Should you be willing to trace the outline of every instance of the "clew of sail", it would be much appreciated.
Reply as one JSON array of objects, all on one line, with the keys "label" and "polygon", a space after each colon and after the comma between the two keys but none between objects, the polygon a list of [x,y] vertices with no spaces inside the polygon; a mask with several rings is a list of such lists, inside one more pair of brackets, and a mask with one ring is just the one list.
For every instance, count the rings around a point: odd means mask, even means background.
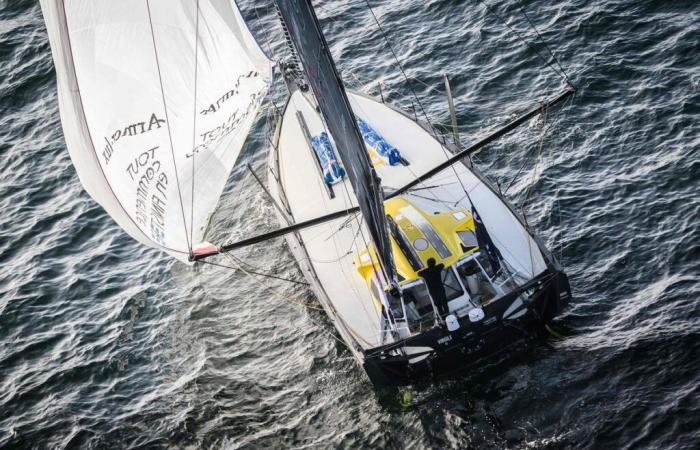
[{"label": "clew of sail", "polygon": [[272,74],[271,63],[257,44],[232,0],[41,0],[57,75],[59,105],[65,140],[74,166],[85,189],[116,221],[126,232],[143,244],[163,250],[182,261],[188,261],[190,254],[202,241],[206,228],[271,82]]}]

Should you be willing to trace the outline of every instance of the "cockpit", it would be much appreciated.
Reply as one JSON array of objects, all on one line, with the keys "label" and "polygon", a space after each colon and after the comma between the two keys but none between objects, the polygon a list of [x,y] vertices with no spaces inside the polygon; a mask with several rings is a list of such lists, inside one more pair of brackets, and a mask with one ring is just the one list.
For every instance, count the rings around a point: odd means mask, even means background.
[{"label": "cockpit", "polygon": [[[368,248],[355,259],[357,270],[366,279],[377,307],[382,313],[385,324],[384,329],[393,329],[402,339],[442,323],[448,315],[463,317],[475,308],[479,308],[518,287],[506,264],[493,264],[486,251],[479,246],[473,219],[467,210],[459,209],[429,214],[407,200],[399,197],[385,202],[395,264],[399,277],[400,295],[393,295],[380,288],[373,262],[374,256]],[[435,268],[429,279],[425,276],[426,268]]]},{"label": "cockpit", "polygon": [[[443,269],[441,274],[442,286],[445,292],[449,313],[462,317],[468,314],[470,309],[486,305],[492,300],[506,293],[512,286],[499,285],[489,274],[483,265],[483,256],[480,252],[476,252]],[[423,280],[419,279],[402,286],[402,310],[398,310],[399,316],[393,316],[397,320],[405,322],[411,334],[434,326],[436,322],[445,318],[440,313]]]}]

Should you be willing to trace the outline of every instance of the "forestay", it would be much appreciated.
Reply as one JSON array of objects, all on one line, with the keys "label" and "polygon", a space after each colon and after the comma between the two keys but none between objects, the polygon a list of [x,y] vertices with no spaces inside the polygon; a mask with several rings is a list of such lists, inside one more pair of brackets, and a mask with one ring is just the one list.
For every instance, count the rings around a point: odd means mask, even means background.
[{"label": "forestay", "polygon": [[202,241],[206,227],[271,81],[271,63],[256,43],[232,0],[41,0],[57,74],[59,103],[65,139],[75,168],[85,189],[129,234],[142,243],[163,250],[183,261],[187,261],[192,248]]}]

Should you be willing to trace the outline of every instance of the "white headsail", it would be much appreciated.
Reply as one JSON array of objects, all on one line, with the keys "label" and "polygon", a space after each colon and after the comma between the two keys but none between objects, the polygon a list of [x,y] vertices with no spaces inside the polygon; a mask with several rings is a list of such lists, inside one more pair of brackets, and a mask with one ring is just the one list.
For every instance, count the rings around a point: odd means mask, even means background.
[{"label": "white headsail", "polygon": [[191,248],[201,242],[209,220],[271,82],[271,63],[256,43],[232,0],[41,0],[57,74],[60,113],[66,142],[75,168],[85,189],[130,235],[142,243],[165,251],[183,261],[187,261]]}]

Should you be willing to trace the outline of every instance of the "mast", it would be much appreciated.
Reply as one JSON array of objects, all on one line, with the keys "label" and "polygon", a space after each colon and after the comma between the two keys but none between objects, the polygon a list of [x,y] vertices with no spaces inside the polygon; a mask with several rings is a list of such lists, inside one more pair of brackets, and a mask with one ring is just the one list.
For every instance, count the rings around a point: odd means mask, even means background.
[{"label": "mast", "polygon": [[342,82],[310,0],[275,0],[284,25],[295,47],[310,86],[318,103],[321,114],[332,136],[358,201],[359,208],[364,218],[376,251],[376,255],[389,283],[396,285],[397,279],[388,232],[383,204],[384,198],[379,180],[368,156],[362,135],[359,130]]}]

